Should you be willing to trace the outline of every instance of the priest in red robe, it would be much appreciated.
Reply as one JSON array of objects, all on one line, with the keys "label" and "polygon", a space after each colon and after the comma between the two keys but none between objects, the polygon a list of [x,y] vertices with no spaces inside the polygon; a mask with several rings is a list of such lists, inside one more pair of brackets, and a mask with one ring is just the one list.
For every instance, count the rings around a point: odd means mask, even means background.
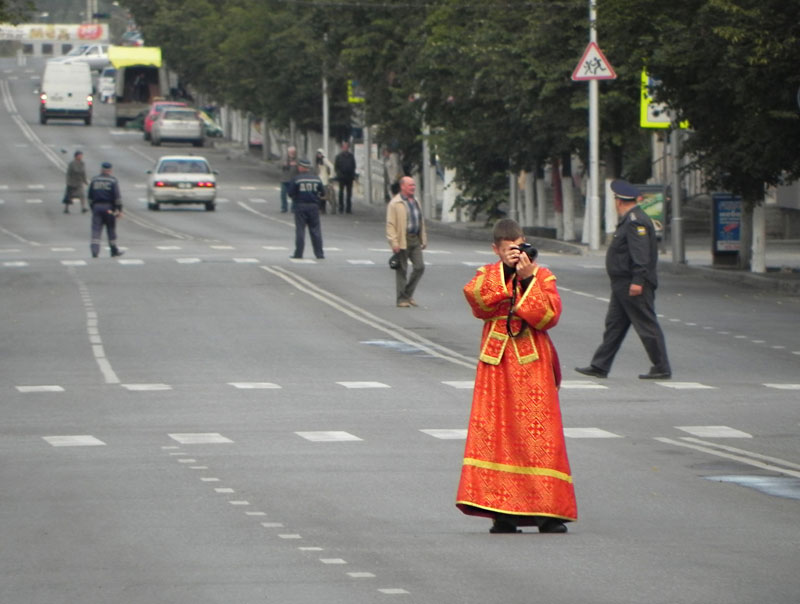
[{"label": "priest in red robe", "polygon": [[464,514],[493,518],[492,533],[514,533],[521,526],[537,526],[540,533],[566,533],[566,522],[577,520],[577,508],[563,430],[558,394],[561,377],[557,354],[547,332],[556,325],[561,314],[561,304],[554,273],[536,263],[536,251],[526,243],[521,227],[514,220],[504,219],[495,224],[493,249],[500,261],[481,267],[463,291],[475,317],[484,322],[464,459],[456,504]]}]

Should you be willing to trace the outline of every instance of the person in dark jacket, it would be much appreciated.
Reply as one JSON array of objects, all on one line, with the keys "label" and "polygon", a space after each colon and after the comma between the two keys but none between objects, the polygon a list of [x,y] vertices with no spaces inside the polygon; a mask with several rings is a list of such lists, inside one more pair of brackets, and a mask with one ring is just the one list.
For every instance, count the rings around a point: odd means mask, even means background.
[{"label": "person in dark jacket", "polygon": [[112,164],[103,161],[101,168],[101,174],[93,178],[89,184],[88,193],[89,204],[92,210],[91,243],[90,247],[93,258],[97,258],[99,254],[103,228],[106,227],[111,257],[121,256],[123,252],[119,250],[116,244],[117,239],[116,232],[116,219],[122,215],[122,201],[118,181],[112,174]]},{"label": "person in dark jacket", "polygon": [[337,180],[339,184],[339,213],[351,213],[352,207],[352,194],[353,184],[356,174],[356,161],[354,155],[349,151],[349,142],[343,142],[341,146],[341,152],[335,157],[334,166]]},{"label": "person in dark jacket", "polygon": [[639,374],[640,379],[671,379],[671,369],[667,354],[664,336],[659,324],[654,306],[657,284],[657,240],[653,223],[647,214],[638,205],[639,190],[624,180],[614,180],[611,186],[620,220],[606,255],[606,269],[611,282],[611,296],[605,322],[603,341],[596,351],[589,367],[575,367],[576,372],[593,377],[605,378],[631,324],[640,338],[652,365],[649,373]]},{"label": "person in dark jacket", "polygon": [[320,219],[320,205],[324,203],[325,189],[321,179],[311,171],[312,166],[310,160],[300,158],[297,162],[297,173],[290,182],[288,188],[288,194],[293,202],[292,207],[295,218],[295,251],[291,258],[300,260],[303,256],[305,239],[305,229],[307,225],[316,259],[324,259]]},{"label": "person in dark jacket", "polygon": [[73,199],[77,197],[79,199],[82,213],[87,213],[87,203],[85,190],[84,188],[88,183],[85,166],[83,162],[83,155],[82,151],[78,150],[74,152],[74,158],[68,165],[66,175],[66,188],[63,200],[64,208],[64,213],[69,213],[69,209]]}]

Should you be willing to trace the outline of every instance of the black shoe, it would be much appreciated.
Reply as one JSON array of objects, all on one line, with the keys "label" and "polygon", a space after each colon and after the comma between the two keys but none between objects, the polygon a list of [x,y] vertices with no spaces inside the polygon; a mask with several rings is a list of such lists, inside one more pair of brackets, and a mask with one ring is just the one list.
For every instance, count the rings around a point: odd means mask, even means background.
[{"label": "black shoe", "polygon": [[293,255],[289,257],[291,258],[289,259],[301,259],[304,257],[297,255]]},{"label": "black shoe", "polygon": [[92,253],[92,257],[94,258],[98,258],[98,254],[96,253]]},{"label": "black shoe", "polygon": [[506,534],[521,533],[522,531],[518,529],[516,525],[508,520],[495,518],[489,532],[492,534]]},{"label": "black shoe", "polygon": [[671,379],[671,372],[659,371],[652,369],[646,374],[640,374],[638,379]]},{"label": "black shoe", "polygon": [[557,519],[553,518],[548,518],[542,522],[539,526],[539,533],[549,533],[560,534],[567,533],[567,528],[565,524],[561,521]]},{"label": "black shoe", "polygon": [[583,368],[577,367],[575,369],[576,372],[592,377],[603,378],[607,378],[608,372],[600,369],[593,366],[584,367]]},{"label": "black shoe", "polygon": [[118,250],[120,249],[113,248],[110,253],[111,257],[118,257],[123,255],[124,253],[125,252]]},{"label": "black shoe", "polygon": [[68,214],[69,214],[69,210],[68,207],[65,207],[63,213]]},{"label": "black shoe", "polygon": [[82,214],[88,212],[88,209],[86,208],[82,208],[81,211]]}]

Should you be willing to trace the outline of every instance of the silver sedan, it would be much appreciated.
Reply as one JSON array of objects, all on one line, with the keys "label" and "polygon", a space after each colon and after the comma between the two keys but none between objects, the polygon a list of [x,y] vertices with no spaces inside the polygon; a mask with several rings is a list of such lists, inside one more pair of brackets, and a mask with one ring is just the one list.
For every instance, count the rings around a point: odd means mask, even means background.
[{"label": "silver sedan", "polygon": [[215,210],[216,188],[216,171],[213,171],[204,157],[191,155],[177,155],[175,156],[164,156],[159,159],[154,169],[148,171],[147,196],[148,210],[159,210],[161,204],[203,204],[207,212]]}]

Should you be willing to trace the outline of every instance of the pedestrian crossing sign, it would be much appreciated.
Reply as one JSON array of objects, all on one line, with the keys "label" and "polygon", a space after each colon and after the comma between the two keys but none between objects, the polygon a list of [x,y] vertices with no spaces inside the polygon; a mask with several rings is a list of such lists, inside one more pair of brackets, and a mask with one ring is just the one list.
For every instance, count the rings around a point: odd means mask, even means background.
[{"label": "pedestrian crossing sign", "polygon": [[591,41],[586,48],[581,59],[573,72],[571,79],[575,81],[606,80],[616,79],[617,77],[613,68],[595,42]]},{"label": "pedestrian crossing sign", "polygon": [[[641,73],[640,127],[645,128],[655,128],[666,129],[671,128],[674,116],[674,113],[666,104],[653,101],[653,95],[655,90],[659,84],[659,80],[651,77],[644,68]],[[679,126],[682,129],[689,129],[688,121],[682,121]]]}]

